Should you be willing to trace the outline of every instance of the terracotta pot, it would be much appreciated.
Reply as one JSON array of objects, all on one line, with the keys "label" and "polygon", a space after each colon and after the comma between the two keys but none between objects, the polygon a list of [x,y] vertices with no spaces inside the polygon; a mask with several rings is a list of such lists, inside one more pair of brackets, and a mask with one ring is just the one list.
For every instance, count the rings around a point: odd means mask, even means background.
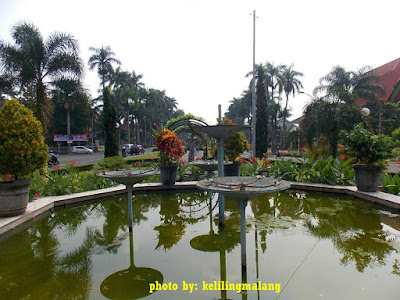
[{"label": "terracotta pot", "polygon": [[355,179],[356,185],[359,191],[368,192],[374,192],[378,191],[379,186],[382,167],[381,165],[353,165],[355,173]]},{"label": "terracotta pot", "polygon": [[176,181],[177,173],[177,169],[178,165],[176,164],[172,164],[174,165],[161,165],[159,166],[160,170],[160,175],[162,184],[165,185],[174,185]]},{"label": "terracotta pot", "polygon": [[224,176],[240,176],[240,170],[241,162],[237,161],[234,161],[233,164],[228,164],[224,165]]},{"label": "terracotta pot", "polygon": [[23,180],[19,180],[7,182],[0,182],[0,217],[9,217],[19,215],[24,213],[28,204],[30,179]]}]

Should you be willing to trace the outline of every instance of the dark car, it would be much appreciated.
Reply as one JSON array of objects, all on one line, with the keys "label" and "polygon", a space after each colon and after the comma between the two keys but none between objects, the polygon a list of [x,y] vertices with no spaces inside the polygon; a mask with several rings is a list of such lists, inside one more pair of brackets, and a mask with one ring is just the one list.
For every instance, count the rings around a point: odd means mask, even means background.
[{"label": "dark car", "polygon": [[145,151],[142,145],[133,145],[131,148],[130,153],[131,155],[136,154],[134,155],[144,154]]}]

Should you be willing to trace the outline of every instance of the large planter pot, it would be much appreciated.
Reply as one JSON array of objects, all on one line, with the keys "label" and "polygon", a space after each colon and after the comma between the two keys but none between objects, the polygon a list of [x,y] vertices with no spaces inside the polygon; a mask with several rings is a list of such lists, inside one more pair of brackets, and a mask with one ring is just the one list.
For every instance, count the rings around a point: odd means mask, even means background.
[{"label": "large planter pot", "polygon": [[228,164],[224,165],[224,176],[240,176],[240,170],[241,162],[235,161],[231,164]]},{"label": "large planter pot", "polygon": [[353,165],[353,166],[355,173],[355,177],[356,185],[359,191],[368,192],[375,192],[377,191],[379,186],[382,167],[381,165]]},{"label": "large planter pot", "polygon": [[160,170],[160,175],[162,184],[165,185],[171,185],[175,184],[177,175],[177,169],[178,165],[176,164],[172,164],[174,165],[161,165],[159,166]]},{"label": "large planter pot", "polygon": [[0,182],[0,217],[9,217],[19,215],[24,213],[28,204],[30,179],[23,180],[18,180],[10,182]]}]

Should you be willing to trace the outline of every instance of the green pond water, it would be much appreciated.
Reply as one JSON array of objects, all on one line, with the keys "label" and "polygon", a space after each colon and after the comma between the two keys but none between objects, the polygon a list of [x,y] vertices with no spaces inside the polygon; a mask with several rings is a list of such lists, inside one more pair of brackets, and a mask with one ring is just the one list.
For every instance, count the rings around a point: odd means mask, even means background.
[{"label": "green pond water", "polygon": [[[138,194],[133,196],[133,233],[129,230],[127,197],[115,197],[105,201],[59,210],[12,237],[0,242],[0,299],[257,299],[400,299],[400,215],[365,202],[349,198],[290,190],[278,194],[261,196],[249,202],[246,208],[247,268],[241,268],[240,225],[239,209],[235,201],[226,200],[226,225],[224,230],[218,228],[218,211],[217,198],[205,192]],[[149,288],[160,289],[149,293]],[[243,287],[253,289],[242,292]],[[157,281],[159,285],[148,285]]]}]

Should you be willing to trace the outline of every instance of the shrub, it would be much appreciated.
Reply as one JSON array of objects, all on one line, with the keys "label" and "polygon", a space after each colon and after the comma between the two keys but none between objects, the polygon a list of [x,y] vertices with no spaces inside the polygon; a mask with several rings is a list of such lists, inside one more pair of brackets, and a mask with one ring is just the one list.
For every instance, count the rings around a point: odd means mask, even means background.
[{"label": "shrub", "polygon": [[20,104],[15,98],[4,103],[0,110],[0,174],[3,174],[3,178],[7,180],[14,180],[27,178],[31,177],[34,172],[39,169],[45,167],[48,157],[48,147],[44,143],[44,139],[42,135],[43,128],[40,122],[33,117],[32,111]]},{"label": "shrub", "polygon": [[392,156],[392,151],[394,144],[390,137],[382,135],[374,135],[369,131],[364,128],[362,124],[358,124],[350,133],[344,133],[344,136],[348,150],[350,155],[356,158],[358,164],[359,163],[368,165],[379,164],[383,162]]}]

